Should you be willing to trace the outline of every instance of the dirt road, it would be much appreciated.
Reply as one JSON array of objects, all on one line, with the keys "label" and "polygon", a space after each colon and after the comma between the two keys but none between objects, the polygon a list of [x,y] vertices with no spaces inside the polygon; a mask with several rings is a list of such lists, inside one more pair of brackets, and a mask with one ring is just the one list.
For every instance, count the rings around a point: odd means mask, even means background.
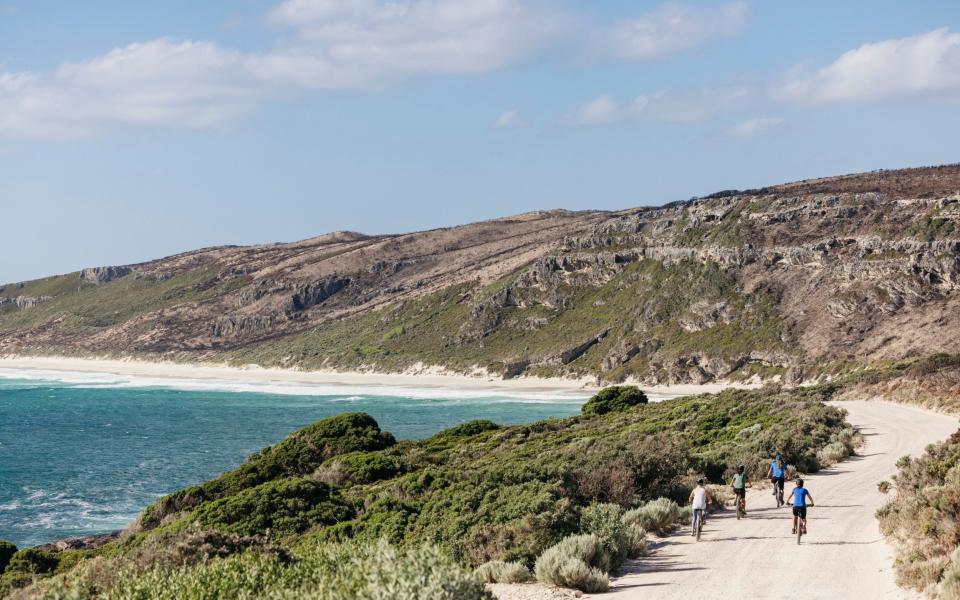
[{"label": "dirt road", "polygon": [[845,402],[837,404],[849,410],[849,422],[860,428],[867,440],[859,455],[805,479],[818,506],[809,509],[809,534],[798,547],[790,531],[790,508],[777,509],[769,488],[748,493],[748,518],[738,522],[732,509],[707,520],[701,543],[693,542],[688,529],[656,543],[654,555],[643,559],[623,575],[613,580],[610,593],[595,596],[609,600],[650,598],[690,600],[697,597],[742,599],[799,597],[808,600],[847,598],[892,598],[913,597],[895,586],[892,550],[881,537],[873,512],[885,502],[876,485],[894,473],[896,459],[906,454],[917,455],[931,442],[942,440],[958,428],[957,419],[906,406],[877,402]]}]

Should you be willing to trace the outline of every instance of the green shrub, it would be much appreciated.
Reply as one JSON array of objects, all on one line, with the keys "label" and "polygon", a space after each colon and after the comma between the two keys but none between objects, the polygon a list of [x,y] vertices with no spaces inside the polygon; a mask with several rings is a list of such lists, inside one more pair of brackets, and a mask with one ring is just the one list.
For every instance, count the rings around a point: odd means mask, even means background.
[{"label": "green shrub", "polygon": [[442,438],[447,439],[468,437],[485,432],[499,430],[501,426],[489,420],[479,419],[466,422],[461,424],[444,430],[436,434],[433,438]]},{"label": "green shrub", "polygon": [[46,574],[55,571],[59,563],[60,559],[59,555],[55,553],[46,551],[36,548],[26,548],[16,552],[11,556],[9,561],[5,570],[5,574],[16,572],[36,574]]},{"label": "green shrub", "polygon": [[581,560],[569,559],[558,564],[554,570],[553,585],[577,589],[590,593],[602,593],[609,590],[609,578],[607,574],[598,569],[589,566]]},{"label": "green shrub", "polygon": [[[165,600],[229,598],[262,598],[322,600],[363,600],[382,599],[417,600],[424,598],[443,600],[493,600],[479,581],[433,546],[398,549],[383,542],[366,544],[316,544],[304,549],[294,562],[285,563],[274,556],[257,553],[243,553],[186,567],[138,570],[134,565],[122,562],[101,563],[93,570],[90,561],[76,572],[84,575],[63,576],[40,585],[37,590],[41,597],[77,600],[100,598],[107,600]],[[120,576],[103,578],[103,568],[108,565]]]},{"label": "green shrub", "polygon": [[960,354],[953,355],[944,353],[937,353],[916,360],[907,370],[908,374],[913,377],[927,377],[945,369],[950,369],[960,367]]},{"label": "green shrub", "polygon": [[17,552],[17,547],[13,543],[0,539],[0,575],[2,575],[14,554]]},{"label": "green shrub", "polygon": [[583,510],[580,521],[581,533],[594,535],[598,538],[605,552],[610,558],[610,570],[615,569],[627,558],[633,558],[646,553],[646,532],[639,526],[633,523],[629,523],[624,519],[625,513],[619,505],[613,504],[593,504]]},{"label": "green shrub", "polygon": [[525,583],[533,580],[533,575],[527,567],[519,562],[490,561],[481,565],[474,570],[474,576],[482,582],[487,583]]},{"label": "green shrub", "polygon": [[267,554],[277,557],[281,562],[289,562],[292,558],[288,550],[271,542],[266,536],[244,536],[212,530],[192,530],[176,531],[150,539],[126,556],[139,567],[159,566],[164,567],[176,567],[193,565],[246,552],[251,552]]},{"label": "green shrub", "polygon": [[5,569],[0,577],[0,596],[4,596],[9,590],[26,586],[32,582],[38,577],[48,576],[54,573],[60,563],[60,558],[57,554],[34,548],[26,548],[17,551],[11,555]]},{"label": "green shrub", "polygon": [[850,450],[846,445],[841,442],[836,441],[830,443],[826,446],[818,451],[817,456],[818,463],[823,467],[837,463],[850,455]]},{"label": "green shrub", "polygon": [[334,460],[344,465],[346,472],[355,483],[368,483],[392,478],[400,472],[400,464],[396,458],[374,453],[352,453],[336,457]]},{"label": "green shrub", "polygon": [[255,535],[269,530],[281,535],[301,533],[316,525],[330,525],[353,518],[353,508],[335,489],[321,482],[305,479],[285,479],[269,482],[202,506],[194,513],[195,520],[202,526],[242,535]]},{"label": "green shrub", "polygon": [[666,498],[658,498],[624,514],[624,521],[629,524],[637,525],[647,531],[654,532],[660,535],[664,535],[672,530],[681,522],[682,514],[680,507],[677,503]]},{"label": "green shrub", "polygon": [[648,403],[648,397],[636,386],[624,385],[626,386],[612,386],[602,389],[583,405],[581,412],[585,415],[600,415],[612,412],[621,412],[637,405]]},{"label": "green shrub", "polygon": [[594,535],[578,535],[568,537],[545,551],[536,561],[535,574],[538,581],[544,584],[579,589],[585,592],[592,593],[608,591],[609,579],[606,573],[610,567],[610,559],[598,537]]},{"label": "green shrub", "polygon": [[280,443],[253,455],[240,467],[200,486],[196,486],[168,495],[146,509],[140,519],[140,525],[144,528],[151,528],[159,525],[169,516],[174,516],[178,513],[282,477],[300,477],[312,473],[325,461],[335,456],[355,452],[366,452],[380,450],[394,445],[396,441],[392,435],[381,431],[376,421],[366,413],[346,413],[318,421],[292,434]]}]

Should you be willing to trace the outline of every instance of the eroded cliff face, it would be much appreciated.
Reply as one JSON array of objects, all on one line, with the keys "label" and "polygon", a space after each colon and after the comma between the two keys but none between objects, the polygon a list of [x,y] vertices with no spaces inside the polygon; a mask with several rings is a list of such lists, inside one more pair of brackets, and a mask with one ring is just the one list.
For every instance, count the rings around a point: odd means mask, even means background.
[{"label": "eroded cliff face", "polygon": [[135,353],[183,359],[221,359],[283,366],[400,369],[423,363],[465,371],[478,367],[510,376],[595,374],[605,380],[695,381],[755,375],[797,381],[844,365],[960,349],[960,167],[952,166],[827,178],[744,192],[731,191],[682,203],[610,213],[551,211],[446,229],[395,236],[368,236],[341,232],[290,244],[206,249],[139,265],[95,269],[17,286],[17,296],[45,298],[31,306],[0,305],[0,351],[61,351]]}]

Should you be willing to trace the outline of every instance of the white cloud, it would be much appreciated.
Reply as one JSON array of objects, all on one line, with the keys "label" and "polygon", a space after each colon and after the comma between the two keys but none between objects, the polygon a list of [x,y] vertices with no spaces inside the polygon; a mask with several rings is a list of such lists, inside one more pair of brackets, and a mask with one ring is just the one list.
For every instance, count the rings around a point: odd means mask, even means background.
[{"label": "white cloud", "polygon": [[812,102],[875,100],[916,97],[941,98],[960,98],[960,33],[941,28],[919,35],[865,44],[842,55],[832,63],[809,76],[796,77],[773,90],[776,97]]},{"label": "white cloud", "polygon": [[493,129],[504,129],[516,127],[522,124],[519,109],[509,109],[502,112],[495,120],[493,124]]},{"label": "white cloud", "polygon": [[89,60],[65,64],[51,73],[0,71],[0,134],[70,137],[88,135],[116,125],[146,125],[199,128],[221,125],[257,106],[266,97],[312,90],[372,90],[417,74],[477,73],[506,67],[528,57],[565,27],[567,16],[540,8],[527,0],[285,0],[270,13],[269,21],[293,29],[293,38],[264,53],[245,53],[224,48],[215,43],[159,39],[121,47]]},{"label": "white cloud", "polygon": [[87,61],[65,64],[50,75],[30,73],[0,73],[0,134],[43,135],[67,137],[91,134],[111,124],[161,125],[188,128],[204,128],[221,124],[252,108],[265,91],[246,74],[242,55],[207,42],[176,42],[160,39],[126,46]]},{"label": "white cloud", "polygon": [[603,95],[587,102],[579,107],[568,116],[566,120],[571,124],[579,125],[600,124],[608,123],[624,119],[626,109],[618,105],[610,95]]},{"label": "white cloud", "polygon": [[[583,50],[596,31],[587,26],[575,26],[575,15],[546,0],[283,0],[266,18],[280,33],[275,47],[263,52],[241,52],[207,41],[179,41],[163,38],[123,46],[87,60],[67,63],[50,72],[4,72],[0,67],[0,134],[66,137],[91,135],[112,127],[129,125],[195,128],[218,127],[259,106],[267,98],[316,90],[375,90],[415,75],[480,73],[505,68],[529,59],[555,42]],[[626,58],[646,58],[698,45],[737,32],[743,25],[745,4],[735,2],[715,8],[684,7],[673,3],[638,19],[622,22],[606,37],[608,54]],[[684,96],[667,92],[638,98],[625,107],[598,105],[584,108],[580,119],[587,122],[637,118],[690,121],[709,109]],[[500,116],[516,125],[517,116]]]},{"label": "white cloud", "polygon": [[703,120],[717,113],[742,108],[752,102],[754,93],[750,86],[743,86],[709,87],[687,90],[676,90],[668,89],[649,94],[642,94],[627,102],[619,103],[608,95],[598,97],[584,104],[570,113],[564,120],[568,125],[592,125],[628,121],[691,122]]},{"label": "white cloud", "polygon": [[745,2],[737,1],[714,7],[667,4],[657,10],[638,18],[620,22],[610,31],[596,34],[596,43],[602,53],[622,58],[644,60],[700,46],[719,39],[735,36],[742,30],[746,22],[747,7]]},{"label": "white cloud", "polygon": [[270,21],[293,28],[303,48],[309,49],[308,54],[328,67],[358,70],[375,80],[413,73],[435,73],[448,74],[481,72],[506,67],[524,59],[565,28],[570,20],[565,14],[543,8],[525,0],[396,0],[387,2],[376,0],[286,0],[270,13]]},{"label": "white cloud", "polygon": [[744,138],[760,136],[771,132],[779,127],[783,123],[783,119],[778,117],[768,117],[764,118],[754,118],[745,120],[726,130],[727,135],[731,137]]}]

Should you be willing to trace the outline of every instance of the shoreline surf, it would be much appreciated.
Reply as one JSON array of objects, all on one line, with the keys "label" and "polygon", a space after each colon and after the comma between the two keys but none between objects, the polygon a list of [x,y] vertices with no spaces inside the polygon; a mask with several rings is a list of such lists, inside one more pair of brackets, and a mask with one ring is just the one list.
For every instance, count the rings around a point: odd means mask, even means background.
[{"label": "shoreline surf", "polygon": [[[434,368],[423,368],[401,373],[382,373],[324,370],[310,371],[261,367],[253,365],[238,367],[215,363],[184,363],[131,359],[111,359],[52,356],[26,356],[8,355],[0,357],[0,369],[9,379],[18,373],[29,379],[76,381],[78,376],[93,375],[90,384],[111,382],[101,376],[112,375],[129,380],[112,382],[130,387],[168,387],[205,390],[244,391],[304,395],[339,393],[360,388],[369,395],[407,393],[418,397],[449,396],[452,391],[469,396],[483,395],[536,396],[552,397],[557,395],[584,398],[601,388],[593,378],[570,379],[525,377],[503,380],[485,374],[474,376],[451,373]],[[718,382],[709,384],[639,385],[648,394],[668,397],[705,393],[715,393],[731,387],[750,388],[756,385],[728,382]]]}]

